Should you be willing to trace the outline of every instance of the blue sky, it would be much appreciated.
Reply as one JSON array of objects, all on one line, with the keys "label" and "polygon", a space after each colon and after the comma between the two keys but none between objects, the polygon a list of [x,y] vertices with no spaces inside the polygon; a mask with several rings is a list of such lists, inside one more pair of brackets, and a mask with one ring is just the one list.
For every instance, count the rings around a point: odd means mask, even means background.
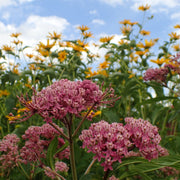
[{"label": "blue sky", "polygon": [[19,32],[23,33],[21,37],[25,44],[31,45],[37,43],[43,39],[45,39],[49,32],[55,31],[63,34],[63,38],[70,40],[80,37],[79,32],[76,27],[79,25],[86,25],[90,27],[90,31],[94,34],[95,39],[103,36],[104,35],[111,35],[116,34],[117,40],[121,36],[119,20],[129,19],[132,21],[137,21],[142,22],[144,12],[137,10],[139,5],[151,4],[151,9],[147,12],[146,17],[154,15],[153,19],[149,21],[145,20],[144,29],[151,31],[151,38],[160,38],[160,42],[168,40],[168,34],[175,30],[173,26],[180,23],[180,0],[0,0],[0,45],[5,44],[9,44],[10,40],[9,34]]}]

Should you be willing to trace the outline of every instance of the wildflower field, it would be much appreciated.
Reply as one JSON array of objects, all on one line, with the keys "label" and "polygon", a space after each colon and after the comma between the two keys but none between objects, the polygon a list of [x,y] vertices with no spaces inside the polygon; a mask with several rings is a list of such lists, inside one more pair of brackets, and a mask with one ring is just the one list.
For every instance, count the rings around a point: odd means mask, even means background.
[{"label": "wildflower field", "polygon": [[[0,180],[46,180],[50,179],[67,180],[144,180],[178,180],[180,176],[180,80],[180,35],[176,32],[180,27],[177,23],[174,27],[174,32],[169,33],[169,39],[165,39],[162,44],[157,46],[158,38],[152,39],[150,31],[143,29],[143,24],[126,19],[119,21],[121,37],[117,43],[111,42],[115,36],[101,37],[96,44],[90,43],[93,35],[88,26],[84,25],[78,27],[80,38],[73,40],[62,40],[62,34],[55,32],[49,32],[46,43],[40,42],[34,47],[32,52],[27,52],[28,46],[24,46],[20,33],[15,32],[11,34],[12,42],[1,47],[0,52],[0,168]],[[147,5],[138,7],[147,22],[149,19],[153,23],[152,17],[146,17],[146,12],[151,7]],[[89,49],[90,45],[106,52],[103,58]],[[93,66],[99,62],[98,67]]]}]

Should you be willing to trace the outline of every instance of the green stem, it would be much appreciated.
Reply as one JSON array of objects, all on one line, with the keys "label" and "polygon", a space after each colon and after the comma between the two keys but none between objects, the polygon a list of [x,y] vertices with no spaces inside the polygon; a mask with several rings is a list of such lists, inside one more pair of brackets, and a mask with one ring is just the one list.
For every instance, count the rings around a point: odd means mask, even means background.
[{"label": "green stem", "polygon": [[32,179],[30,177],[26,172],[22,166],[20,162],[18,162],[18,164],[20,168],[24,174],[27,178],[28,179]]},{"label": "green stem", "polygon": [[47,74],[49,85],[51,85],[52,84],[50,78],[49,74],[48,76]]},{"label": "green stem", "polygon": [[[65,68],[64,68],[61,73],[59,77],[59,79],[61,79],[63,74],[65,70]],[[76,54],[74,54],[69,61],[68,64],[70,64],[70,62],[74,59],[75,55]]]},{"label": "green stem", "polygon": [[78,126],[74,132],[72,136],[73,137],[76,135],[84,121],[85,121],[87,117],[93,108],[94,108],[95,104],[93,104],[88,111],[81,121]]},{"label": "green stem", "polygon": [[140,89],[138,89],[139,95],[140,107],[141,111],[141,115],[143,119],[145,119],[144,110],[144,109],[141,104],[142,102],[142,95]]},{"label": "green stem", "polygon": [[77,176],[76,169],[75,160],[74,149],[74,145],[72,133],[72,126],[71,125],[73,124],[70,124],[68,131],[69,133],[69,139],[70,153],[70,161],[72,174],[72,178],[73,180],[77,180]]},{"label": "green stem", "polygon": [[168,117],[169,111],[167,109],[166,115],[164,119],[161,131],[161,136],[164,134],[166,133],[164,132],[166,127]]},{"label": "green stem", "polygon": [[90,170],[94,163],[95,163],[96,159],[93,159],[86,170],[84,174],[84,175],[88,174]]},{"label": "green stem", "polygon": [[60,133],[63,137],[69,141],[70,140],[68,136],[62,132],[60,128],[56,125],[55,124],[50,122],[49,124],[53,127],[59,132],[60,132]]}]

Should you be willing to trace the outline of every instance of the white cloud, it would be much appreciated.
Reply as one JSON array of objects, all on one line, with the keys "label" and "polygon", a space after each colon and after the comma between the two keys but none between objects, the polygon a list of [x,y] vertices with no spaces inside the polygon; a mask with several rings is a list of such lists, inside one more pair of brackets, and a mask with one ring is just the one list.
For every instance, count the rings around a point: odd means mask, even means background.
[{"label": "white cloud", "polygon": [[[134,3],[132,7],[133,9],[137,10],[140,5],[145,5],[147,4],[151,6],[151,9],[149,10],[153,10],[155,12],[159,12],[159,10],[163,11],[167,11],[167,9],[172,8],[174,8],[180,5],[180,1],[178,0],[133,0]],[[158,6],[158,9],[154,9],[152,8],[157,8]],[[165,8],[162,8],[163,7]]]},{"label": "white cloud", "polygon": [[68,21],[66,19],[54,16],[44,17],[33,15],[32,15],[28,17],[28,18],[25,22],[21,24],[17,27],[11,24],[7,25],[3,24],[5,23],[0,22],[0,33],[1,45],[4,44],[8,44],[9,41],[10,43],[10,39],[9,35],[12,33],[18,32],[22,33],[21,38],[23,41],[25,45],[34,45],[38,43],[40,41],[44,39],[45,39],[48,34],[48,32],[56,31],[58,33],[62,33],[66,29],[68,25],[70,25]]},{"label": "white cloud", "polygon": [[99,19],[96,19],[92,20],[93,25],[94,24],[105,25],[105,22],[103,20]]},{"label": "white cloud", "polygon": [[180,12],[176,13],[175,13],[171,15],[171,19],[179,19],[180,17]]},{"label": "white cloud", "polygon": [[20,4],[28,2],[31,2],[35,0],[19,0],[19,2]]},{"label": "white cloud", "polygon": [[97,11],[95,10],[91,10],[90,9],[89,14],[93,14],[93,15],[97,14]]},{"label": "white cloud", "polygon": [[100,1],[105,3],[114,7],[117,5],[121,5],[123,2],[123,0],[100,0]]},{"label": "white cloud", "polygon": [[0,0],[0,8],[5,7],[12,5],[17,5],[16,1],[14,0]]},{"label": "white cloud", "polygon": [[8,20],[10,17],[10,13],[8,12],[6,12],[2,14],[2,18],[6,20]]}]

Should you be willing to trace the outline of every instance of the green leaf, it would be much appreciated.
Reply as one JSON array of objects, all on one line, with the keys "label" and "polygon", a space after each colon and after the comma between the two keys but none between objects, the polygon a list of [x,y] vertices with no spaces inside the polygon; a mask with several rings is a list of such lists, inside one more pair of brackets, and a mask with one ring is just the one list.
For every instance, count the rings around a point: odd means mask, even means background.
[{"label": "green leaf", "polygon": [[177,99],[177,97],[170,97],[162,96],[164,97],[160,97],[149,99],[141,103],[142,104],[149,104],[161,101],[166,100]]},{"label": "green leaf", "polygon": [[58,137],[56,136],[51,142],[49,145],[47,152],[47,156],[46,156],[48,163],[49,166],[53,169],[54,169],[54,158],[53,157],[57,150],[58,142]]}]

